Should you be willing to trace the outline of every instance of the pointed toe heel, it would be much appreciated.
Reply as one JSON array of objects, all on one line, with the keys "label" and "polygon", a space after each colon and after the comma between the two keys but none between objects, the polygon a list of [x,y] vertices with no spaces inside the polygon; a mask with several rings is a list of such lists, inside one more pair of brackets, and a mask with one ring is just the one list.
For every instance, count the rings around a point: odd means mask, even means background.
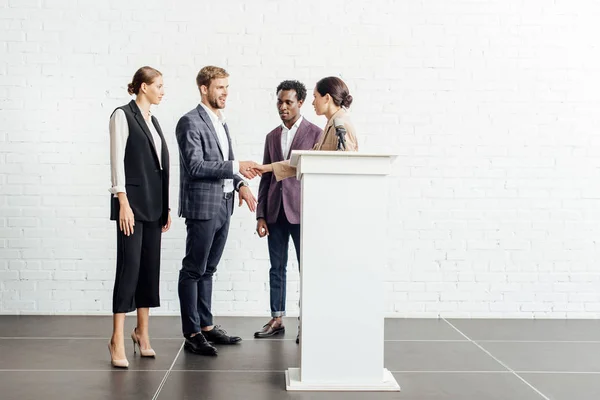
[{"label": "pointed toe heel", "polygon": [[108,344],[108,348],[111,360],[111,365],[116,368],[127,368],[129,367],[129,363],[127,359],[114,359],[113,356],[113,352],[111,343],[109,342]]},{"label": "pointed toe heel", "polygon": [[136,331],[137,327],[136,329],[135,327],[131,334],[131,337],[133,342],[134,354],[136,353],[136,344],[138,348],[142,357],[156,357],[156,353],[152,348],[148,349],[143,349],[141,348],[139,339],[137,336]]}]

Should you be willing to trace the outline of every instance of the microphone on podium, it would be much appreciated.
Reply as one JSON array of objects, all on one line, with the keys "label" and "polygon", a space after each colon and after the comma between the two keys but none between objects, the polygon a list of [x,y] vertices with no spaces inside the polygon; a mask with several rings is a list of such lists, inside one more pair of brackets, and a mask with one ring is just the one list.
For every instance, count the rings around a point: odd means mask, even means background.
[{"label": "microphone on podium", "polygon": [[345,137],[346,133],[347,133],[342,120],[336,118],[335,120],[334,118],[334,126],[336,131],[336,135],[338,138],[337,147],[337,151],[345,151],[346,149],[346,144]]}]

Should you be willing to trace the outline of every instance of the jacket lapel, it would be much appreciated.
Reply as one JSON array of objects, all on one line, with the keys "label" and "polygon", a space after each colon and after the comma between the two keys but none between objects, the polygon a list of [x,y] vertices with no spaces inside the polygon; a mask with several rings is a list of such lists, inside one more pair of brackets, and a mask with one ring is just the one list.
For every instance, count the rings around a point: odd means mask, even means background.
[{"label": "jacket lapel", "polygon": [[201,105],[198,105],[197,108],[198,113],[205,123],[209,128],[218,147],[221,155],[223,156],[223,151],[214,126],[210,117]]},{"label": "jacket lapel", "polygon": [[228,127],[226,122],[224,125],[224,129],[226,134],[229,146],[229,154],[228,156],[230,161],[235,159],[234,158],[232,146],[232,143],[229,132]]},{"label": "jacket lapel", "polygon": [[328,139],[330,128],[333,127],[333,122],[328,121],[328,122],[323,130],[323,132],[316,146],[315,147],[316,150],[321,150],[321,149]]},{"label": "jacket lapel", "polygon": [[161,144],[162,154],[161,154],[157,156],[161,157],[161,162],[163,169],[165,168],[165,164],[168,164],[168,160],[165,160],[165,157],[163,157],[167,148],[166,145],[166,141],[164,137],[164,135],[157,120],[153,117],[152,116],[152,121],[154,126],[158,133],[161,140]]},{"label": "jacket lapel", "polygon": [[285,158],[283,154],[283,150],[281,144],[282,131],[282,127],[280,125],[276,130],[273,135],[273,144],[275,152],[276,160],[279,161],[285,160]]},{"label": "jacket lapel", "polygon": [[335,129],[334,125],[335,119],[339,118],[343,118],[345,114],[344,110],[341,107],[337,112],[332,115],[331,119],[329,119],[323,131],[323,135],[320,141],[319,149],[321,149],[323,145],[329,141],[333,140],[335,139],[330,139],[331,135],[335,135]]},{"label": "jacket lapel", "polygon": [[156,146],[154,142],[153,138],[148,126],[141,113],[141,111],[133,99],[130,103],[130,107],[135,115],[136,120],[142,129],[152,146],[154,150],[153,152],[155,156],[155,159],[158,163],[158,156],[156,152]]}]

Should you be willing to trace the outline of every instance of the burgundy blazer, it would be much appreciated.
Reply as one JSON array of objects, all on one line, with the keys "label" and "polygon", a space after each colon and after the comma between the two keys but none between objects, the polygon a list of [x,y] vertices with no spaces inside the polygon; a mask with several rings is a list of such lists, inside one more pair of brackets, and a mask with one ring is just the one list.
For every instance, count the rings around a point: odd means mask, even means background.
[{"label": "burgundy blazer", "polygon": [[[291,224],[300,224],[301,194],[301,182],[295,178],[285,179],[278,182],[273,173],[266,173],[261,176],[258,195],[258,204],[256,214],[257,218],[265,218],[268,224],[275,223],[281,207],[283,207],[286,217]],[[303,117],[290,147],[290,155],[292,150],[311,150],[319,140],[323,130]],[[283,154],[281,143],[282,128],[279,126],[266,135],[263,160],[263,164],[269,164],[287,159]]]}]

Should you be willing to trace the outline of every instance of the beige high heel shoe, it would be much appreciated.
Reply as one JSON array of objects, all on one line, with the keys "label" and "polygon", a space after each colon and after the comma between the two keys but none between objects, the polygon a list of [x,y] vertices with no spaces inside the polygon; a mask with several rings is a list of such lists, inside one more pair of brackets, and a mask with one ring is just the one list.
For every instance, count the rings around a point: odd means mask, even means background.
[{"label": "beige high heel shoe", "polygon": [[109,340],[108,347],[111,359],[111,363],[113,367],[120,368],[128,368],[129,364],[128,360],[126,358],[124,359],[118,359],[118,360],[113,358],[113,354],[112,345],[110,341]]},{"label": "beige high heel shoe", "polygon": [[136,343],[140,351],[141,356],[144,357],[155,357],[156,355],[155,351],[152,348],[148,349],[141,349],[139,338],[137,337],[136,330],[138,328],[134,328],[134,329],[131,334],[132,342],[133,340],[134,353],[136,353]]}]

